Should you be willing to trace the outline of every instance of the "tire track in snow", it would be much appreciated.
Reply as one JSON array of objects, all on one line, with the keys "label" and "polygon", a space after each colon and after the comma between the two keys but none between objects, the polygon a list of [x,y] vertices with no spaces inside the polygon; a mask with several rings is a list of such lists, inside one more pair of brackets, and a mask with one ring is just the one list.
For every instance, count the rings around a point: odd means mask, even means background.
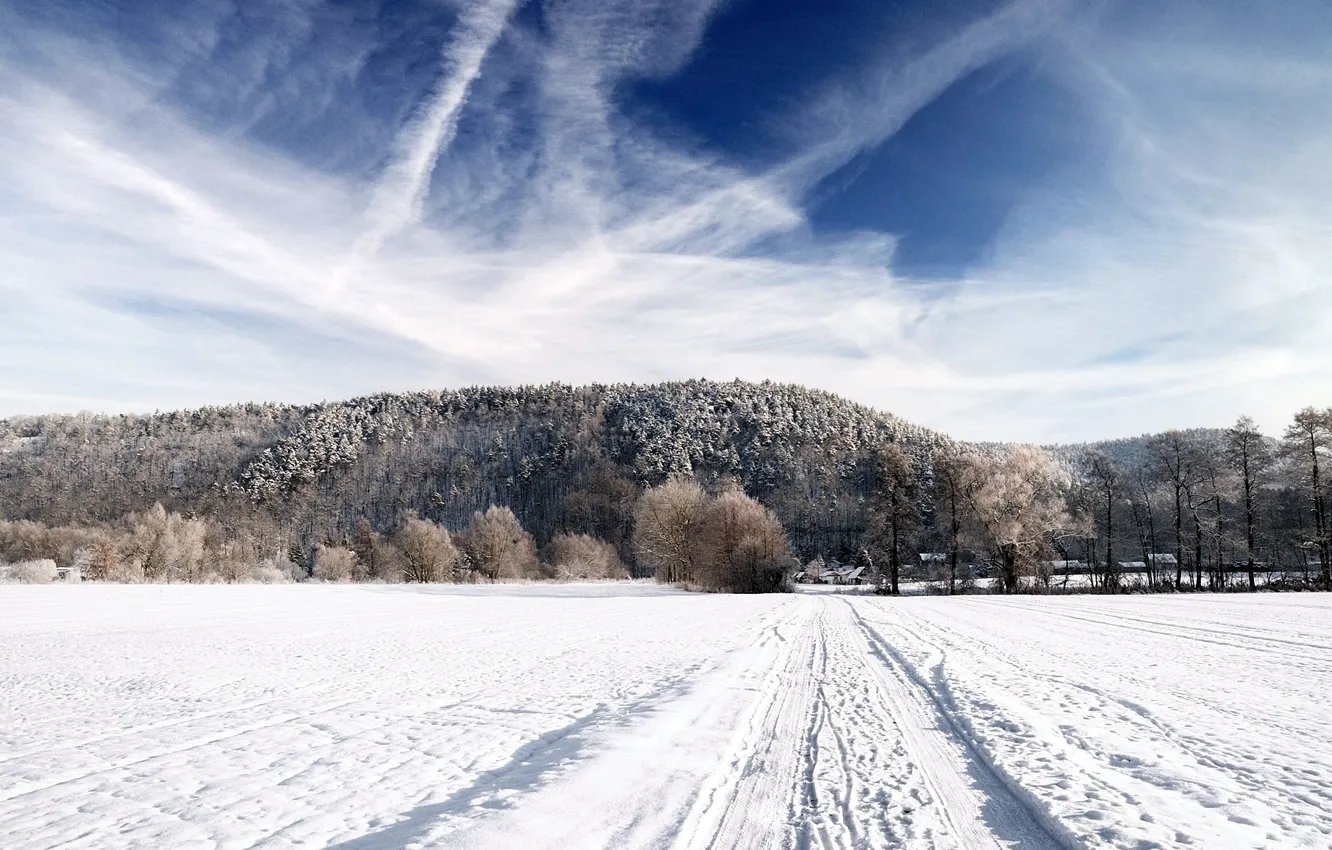
[{"label": "tire track in snow", "polygon": [[351,699],[324,705],[305,711],[291,712],[266,720],[228,729],[190,741],[181,746],[172,747],[113,761],[101,768],[75,772],[40,781],[20,784],[0,793],[0,803],[21,797],[160,759],[182,754],[258,731],[269,729],[338,710],[359,700]]},{"label": "tire track in snow", "polygon": [[[1249,757],[1217,742],[1185,733],[1157,717],[1154,710],[1099,687],[1022,663],[1016,655],[994,644],[968,645],[975,635],[962,639],[937,623],[899,608],[895,613],[912,621],[909,627],[900,619],[892,625],[923,646],[944,646],[992,666],[996,661],[1013,669],[1021,681],[1047,683],[1054,688],[1042,692],[1041,698],[1071,703],[1079,695],[1092,698],[1102,709],[1121,708],[1119,739],[1108,746],[1106,740],[1092,740],[1080,733],[1073,715],[1057,726],[1039,714],[1020,717],[1017,724],[1003,722],[985,732],[999,735],[1010,749],[1006,759],[1018,759],[1032,769],[1053,768],[1065,784],[1059,786],[1067,791],[1071,778],[1092,805],[1103,805],[1104,794],[1123,801],[1130,810],[1145,808],[1153,824],[1167,811],[1174,817],[1188,811],[1194,840],[1206,842],[1239,841],[1238,832],[1253,827],[1252,841],[1262,842],[1256,824],[1264,819],[1262,811],[1247,808],[1259,790],[1296,806],[1321,807],[1326,804],[1310,796],[1308,788],[1264,781],[1256,775]],[[1250,717],[1191,693],[1174,697],[1206,706],[1208,712],[1235,717],[1239,724],[1247,723]],[[1154,757],[1146,761],[1118,752],[1145,743]],[[1168,767],[1177,764],[1191,764],[1187,773]],[[986,600],[989,606],[1025,608]],[[1212,824],[1218,812],[1224,812],[1225,821]],[[1120,679],[1148,688],[1130,676]],[[1147,731],[1145,742],[1132,733]],[[983,704],[981,717],[995,706]],[[1211,833],[1199,834],[1209,822]],[[1039,749],[1030,749],[1033,741],[1041,742]]]},{"label": "tire track in snow", "polygon": [[793,843],[796,850],[894,850],[914,848],[956,848],[947,822],[938,810],[938,797],[930,788],[899,727],[894,708],[869,665],[877,665],[863,641],[858,642],[854,625],[842,603],[823,600],[826,610],[820,622],[820,653],[817,670],[818,685],[809,712],[809,729],[805,743],[805,779]]},{"label": "tire track in snow", "polygon": [[[567,730],[557,729],[533,751],[519,750],[505,764],[440,802],[428,802],[399,814],[392,823],[334,846],[354,850],[407,846],[450,848],[628,848],[773,848],[784,827],[788,782],[782,781],[784,755],[762,732],[785,712],[787,673],[801,669],[800,652],[810,608],[793,599],[766,614],[749,635],[719,654],[669,672],[645,693],[605,705]],[[713,771],[682,772],[678,754],[692,745],[694,736],[720,730]],[[570,814],[569,798],[578,799],[578,814]]]},{"label": "tire track in snow", "polygon": [[781,844],[781,827],[791,815],[791,789],[797,786],[801,769],[799,752],[789,745],[800,736],[813,686],[812,660],[817,652],[820,632],[818,621],[821,611],[810,617],[807,613],[796,620],[800,624],[793,639],[782,638],[780,624],[772,628],[773,637],[782,641],[782,648],[765,676],[723,766],[712,776],[681,825],[674,846],[678,850],[768,850]]},{"label": "tire track in snow", "polygon": [[[821,800],[828,796],[820,793],[819,769],[824,763],[822,742],[824,729],[829,725],[829,708],[825,685],[830,671],[827,635],[825,629],[826,602],[819,599],[820,606],[817,623],[818,635],[811,660],[811,668],[817,668],[818,685],[809,712],[808,728],[805,735],[803,759],[804,763],[800,810],[795,821],[796,827],[795,844],[802,850],[816,845],[823,850],[833,850],[841,845],[829,832],[827,820],[821,814]],[[838,764],[842,769],[843,785],[845,781],[845,750],[839,752]],[[839,735],[834,739],[837,746],[842,747]]]},{"label": "tire track in snow", "polygon": [[[1229,634],[1218,630],[1178,623],[1134,618],[1095,609],[1078,608],[1077,613],[1015,603],[1007,600],[985,600],[987,604],[1002,608],[1021,610],[1065,620],[1125,630],[1137,635],[1150,634],[1180,639],[1302,661],[1318,659],[1318,653],[1332,648],[1254,634],[1244,635],[1245,642],[1230,641],[1204,635]],[[1272,647],[1294,647],[1305,651],[1293,652],[1276,649]],[[1270,645],[1266,646],[1257,645],[1261,642]]]},{"label": "tire track in snow", "polygon": [[[940,817],[946,822],[958,850],[999,850],[1017,845],[1025,850],[1080,850],[1080,843],[978,748],[954,718],[956,709],[947,690],[931,682],[867,622],[851,600],[842,600],[857,639],[879,662],[868,667],[882,688],[910,752],[915,756],[934,797]],[[939,660],[933,667],[942,663],[942,653],[936,646],[925,644]]]}]

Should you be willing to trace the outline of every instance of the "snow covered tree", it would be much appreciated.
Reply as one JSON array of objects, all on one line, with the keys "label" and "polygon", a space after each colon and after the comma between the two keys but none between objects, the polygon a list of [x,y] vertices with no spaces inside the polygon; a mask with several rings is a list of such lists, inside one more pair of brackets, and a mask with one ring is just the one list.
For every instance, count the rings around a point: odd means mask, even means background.
[{"label": "snow covered tree", "polygon": [[1000,589],[1009,594],[1018,589],[1021,575],[1033,573],[1038,561],[1048,558],[1050,550],[1049,540],[1067,521],[1064,505],[1063,476],[1051,457],[1040,449],[1030,446],[1016,446],[999,459],[991,460],[978,455],[970,455],[969,461],[978,484],[966,497],[977,526],[981,545],[991,551],[1000,567]]},{"label": "snow covered tree", "polygon": [[459,539],[473,569],[489,580],[512,580],[542,578],[543,572],[532,535],[525,531],[511,509],[493,505],[484,512],[476,512],[467,528],[459,535]]},{"label": "snow covered tree", "polygon": [[414,517],[409,519],[394,536],[395,546],[401,558],[403,580],[409,582],[443,582],[456,580],[463,558],[446,528],[426,520]]},{"label": "snow covered tree", "polygon": [[640,496],[635,513],[634,548],[639,563],[652,571],[658,581],[674,584],[688,584],[695,580],[695,554],[692,544],[707,501],[707,495],[698,483],[690,479],[676,478],[646,491]]},{"label": "snow covered tree", "polygon": [[1270,471],[1273,456],[1266,438],[1259,432],[1253,419],[1242,415],[1226,433],[1225,458],[1231,469],[1239,478],[1244,511],[1247,573],[1249,590],[1256,590],[1255,570],[1257,499]]},{"label": "snow covered tree", "polygon": [[316,549],[313,575],[324,582],[343,582],[352,580],[356,566],[356,554],[346,547],[321,544]]},{"label": "snow covered tree", "polygon": [[785,533],[775,515],[760,503],[735,488],[726,490],[707,502],[699,518],[693,538],[695,573],[694,583],[706,590],[744,593],[772,592],[786,588],[788,568],[794,563]]},{"label": "snow covered tree", "polygon": [[622,579],[628,577],[628,572],[618,555],[616,548],[609,543],[586,534],[558,534],[551,540],[549,561],[560,579]]}]

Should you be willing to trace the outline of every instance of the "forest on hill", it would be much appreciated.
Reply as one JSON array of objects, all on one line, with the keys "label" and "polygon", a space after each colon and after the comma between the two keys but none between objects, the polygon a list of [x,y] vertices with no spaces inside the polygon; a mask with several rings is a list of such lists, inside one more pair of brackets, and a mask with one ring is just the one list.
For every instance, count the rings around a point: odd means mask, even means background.
[{"label": "forest on hill", "polygon": [[457,530],[490,505],[509,507],[542,547],[561,532],[587,533],[611,542],[632,563],[633,506],[639,490],[687,474],[712,487],[732,481],[778,513],[797,552],[852,555],[861,548],[866,526],[864,503],[872,487],[866,461],[883,442],[899,442],[924,459],[945,437],[824,392],[774,383],[688,381],[655,385],[491,387],[371,396],[310,406],[250,404],[147,415],[60,415],[23,417],[0,422],[0,517],[57,526],[111,523],[161,503],[168,511],[215,520],[231,533],[273,539],[275,551],[312,551],[321,541],[352,535],[359,519],[388,532],[415,515]]},{"label": "forest on hill", "polygon": [[965,444],[831,394],[787,384],[692,381],[648,385],[488,387],[378,395],[314,405],[249,404],[146,415],[46,415],[0,420],[0,561],[88,559],[95,538],[114,537],[121,558],[131,557],[133,530],[194,522],[204,551],[234,550],[236,559],[290,564],[293,574],[312,574],[320,551],[336,548],[373,561],[371,536],[389,541],[416,520],[453,534],[465,533],[493,508],[506,509],[538,553],[571,549],[573,539],[608,543],[618,561],[641,573],[649,566],[634,538],[646,491],[689,478],[710,498],[738,492],[771,512],[796,559],[863,560],[894,572],[915,567],[920,553],[948,553],[952,579],[963,562],[990,561],[1018,587],[1017,572],[1048,584],[1051,562],[1078,562],[1100,587],[1119,586],[1120,564],[1138,563],[1155,586],[1161,555],[1174,555],[1174,585],[1226,585],[1228,568],[1293,571],[1318,578],[1328,558],[1327,474],[1320,472],[1332,440],[1332,412],[1304,410],[1282,440],[1262,435],[1245,419],[1229,430],[1182,431],[1084,446],[1028,447]]}]

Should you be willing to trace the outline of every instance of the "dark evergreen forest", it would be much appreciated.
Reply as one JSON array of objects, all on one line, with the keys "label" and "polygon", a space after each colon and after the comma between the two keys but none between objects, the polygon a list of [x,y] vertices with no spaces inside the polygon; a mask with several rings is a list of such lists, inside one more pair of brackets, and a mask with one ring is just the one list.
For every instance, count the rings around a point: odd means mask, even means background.
[{"label": "dark evergreen forest", "polygon": [[778,514],[797,554],[852,557],[862,547],[867,521],[865,505],[875,483],[868,460],[880,443],[898,442],[923,459],[946,437],[824,392],[774,383],[692,381],[651,385],[489,387],[372,396],[315,405],[250,404],[146,415],[59,415],[26,417],[0,422],[0,518],[35,520],[51,526],[109,522],[160,503],[172,512],[209,517],[228,527],[259,527],[281,533],[300,549],[351,534],[362,516],[378,529],[393,529],[413,514],[457,529],[490,504],[509,506],[542,546],[558,532],[589,533],[616,544],[629,562],[634,502],[640,490],[683,472],[710,484],[732,479]]}]

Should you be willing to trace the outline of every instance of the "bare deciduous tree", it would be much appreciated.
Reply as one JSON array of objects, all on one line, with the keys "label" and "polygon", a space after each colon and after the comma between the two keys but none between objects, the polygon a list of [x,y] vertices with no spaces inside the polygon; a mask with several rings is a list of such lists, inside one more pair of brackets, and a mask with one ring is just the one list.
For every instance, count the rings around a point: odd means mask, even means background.
[{"label": "bare deciduous tree", "polygon": [[898,596],[902,551],[906,537],[919,523],[919,509],[916,493],[917,486],[916,471],[911,459],[897,443],[886,443],[878,448],[874,456],[875,487],[870,504],[871,534],[877,549],[886,555],[890,593]]},{"label": "bare deciduous tree", "polygon": [[999,460],[991,461],[976,455],[970,456],[979,485],[968,495],[968,503],[977,522],[983,545],[992,551],[1000,566],[1000,584],[1002,592],[1011,593],[1019,588],[1021,574],[1033,572],[1037,562],[1050,554],[1049,539],[1066,521],[1059,469],[1047,453],[1033,446],[1016,446]]},{"label": "bare deciduous tree", "polygon": [[145,581],[198,581],[203,577],[204,543],[207,529],[203,521],[185,518],[173,512],[167,512],[159,502],[150,510],[138,515],[131,515],[131,532],[128,544],[130,557],[141,563]]},{"label": "bare deciduous tree", "polygon": [[408,519],[394,537],[395,546],[402,560],[402,571],[404,582],[443,582],[457,580],[456,572],[461,567],[462,557],[446,528],[429,521],[414,517]]},{"label": "bare deciduous tree", "polygon": [[1173,495],[1174,513],[1174,539],[1176,562],[1175,589],[1179,590],[1182,585],[1182,572],[1185,561],[1183,524],[1186,497],[1199,480],[1197,465],[1196,447],[1189,435],[1181,431],[1172,429],[1152,438],[1147,445],[1157,478],[1169,486]]},{"label": "bare deciduous tree", "polygon": [[1266,477],[1272,463],[1272,455],[1265,437],[1259,432],[1253,419],[1242,415],[1226,433],[1225,458],[1230,467],[1239,477],[1245,520],[1246,559],[1248,582],[1251,591],[1256,589],[1255,569],[1256,533],[1256,502],[1260,486]]},{"label": "bare deciduous tree", "polygon": [[1307,483],[1307,492],[1313,515],[1315,536],[1313,542],[1321,563],[1321,581],[1325,587],[1332,587],[1332,543],[1329,539],[1329,519],[1327,513],[1327,499],[1323,489],[1323,470],[1332,447],[1332,408],[1319,410],[1308,406],[1297,413],[1284,435],[1287,452],[1303,468]]},{"label": "bare deciduous tree", "polygon": [[573,579],[622,579],[628,577],[628,572],[621,560],[615,547],[609,543],[586,534],[558,534],[552,540],[550,547],[550,563],[560,578]]},{"label": "bare deciduous tree", "polygon": [[84,579],[95,581],[115,581],[120,574],[123,557],[120,541],[106,531],[99,531],[84,551],[86,555]]},{"label": "bare deciduous tree", "polygon": [[728,489],[707,502],[699,521],[693,543],[697,568],[696,584],[707,590],[747,593],[774,592],[786,585],[786,572],[792,561],[786,535],[775,515],[767,508],[738,489]]},{"label": "bare deciduous tree", "polygon": [[492,506],[484,512],[476,512],[466,530],[458,536],[473,569],[490,580],[511,580],[541,578],[543,572],[533,539],[509,508]]},{"label": "bare deciduous tree", "polygon": [[395,582],[402,580],[403,562],[395,547],[373,528],[368,519],[363,517],[358,520],[349,548],[356,554],[357,565],[355,577],[358,580],[369,580]]},{"label": "bare deciduous tree", "polygon": [[943,510],[947,517],[948,561],[948,592],[951,596],[957,592],[964,512],[967,501],[979,482],[976,476],[977,467],[968,461],[967,457],[950,444],[935,453],[933,467],[934,496],[936,504]]},{"label": "bare deciduous tree", "polygon": [[659,581],[673,584],[695,581],[694,553],[691,545],[707,501],[707,495],[698,483],[690,479],[673,479],[643,493],[639,499],[635,514],[634,548],[640,564],[652,571]]},{"label": "bare deciduous tree", "polygon": [[346,547],[320,544],[315,551],[314,576],[322,581],[329,582],[343,582],[350,581],[354,576],[356,564],[356,554]]},{"label": "bare deciduous tree", "polygon": [[1089,451],[1083,458],[1083,471],[1096,494],[1099,506],[1104,508],[1104,571],[1102,579],[1103,586],[1109,590],[1117,590],[1119,585],[1117,564],[1114,558],[1114,523],[1115,507],[1122,494],[1123,484],[1123,475],[1117,463],[1102,451]]}]

